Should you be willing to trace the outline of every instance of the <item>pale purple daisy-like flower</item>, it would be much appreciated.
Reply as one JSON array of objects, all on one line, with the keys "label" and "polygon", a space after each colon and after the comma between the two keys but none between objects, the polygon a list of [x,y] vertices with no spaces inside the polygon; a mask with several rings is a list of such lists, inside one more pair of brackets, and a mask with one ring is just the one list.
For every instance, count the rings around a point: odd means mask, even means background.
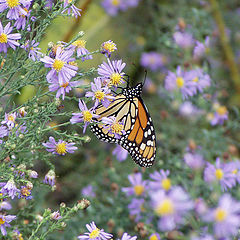
[{"label": "pale purple daisy-like flower", "polygon": [[184,49],[187,49],[193,47],[194,41],[192,34],[191,34],[187,32],[178,32],[180,31],[173,33],[173,37],[175,41],[178,46]]},{"label": "pale purple daisy-like flower", "polygon": [[186,73],[185,78],[186,79],[189,81],[192,81],[197,90],[202,93],[204,89],[210,86],[211,84],[211,80],[209,75],[203,72],[204,71],[200,68],[196,68],[196,69],[189,71]]},{"label": "pale purple daisy-like flower", "polygon": [[124,123],[123,121],[119,122],[114,116],[109,116],[111,117],[102,117],[102,119],[101,120],[104,125],[103,126],[104,129],[108,130],[109,134],[114,136],[114,138],[119,139],[126,133],[124,129]]},{"label": "pale purple daisy-like flower", "polygon": [[47,174],[46,173],[44,180],[42,181],[46,184],[51,185],[49,186],[54,186],[55,184],[56,175],[54,171],[53,170],[49,170]]},{"label": "pale purple daisy-like flower", "polygon": [[56,211],[51,214],[51,219],[54,220],[60,220],[62,217],[60,214],[59,210]]},{"label": "pale purple daisy-like flower", "polygon": [[1,127],[0,125],[0,138],[2,138],[8,135],[8,131],[7,127],[2,125]]},{"label": "pale purple daisy-like flower", "polygon": [[146,189],[147,185],[147,181],[144,181],[142,178],[142,174],[140,173],[136,173],[132,175],[130,175],[129,174],[128,179],[132,186],[130,187],[128,187],[122,188],[122,191],[128,196],[134,195],[137,196],[141,196],[145,194]]},{"label": "pale purple daisy-like flower", "polygon": [[68,152],[69,153],[74,153],[75,150],[77,150],[77,147],[73,145],[75,145],[75,143],[69,143],[62,140],[59,140],[57,143],[56,141],[53,137],[49,137],[49,141],[45,143],[42,143],[43,146],[45,146],[47,151],[57,155],[64,155]]},{"label": "pale purple daisy-like flower", "polygon": [[236,180],[240,185],[240,162],[238,159],[237,161],[233,161],[233,162],[226,163],[227,165],[231,165],[231,167],[233,170],[232,172],[235,176]]},{"label": "pale purple daisy-like flower", "polygon": [[56,96],[56,98],[59,98],[62,94],[62,99],[64,100],[66,92],[67,93],[69,93],[69,91],[73,90],[71,89],[79,85],[81,83],[78,81],[71,81],[71,79],[69,80],[63,80],[61,84],[60,82],[56,76],[54,77],[53,77],[48,81],[50,85],[49,86],[49,90],[50,92],[54,92],[57,91]]},{"label": "pale purple daisy-like flower", "polygon": [[228,118],[228,111],[226,107],[224,106],[218,105],[216,108],[216,110],[214,114],[212,119],[211,120],[211,125],[215,126],[216,125],[223,125],[224,123]]},{"label": "pale purple daisy-like flower", "polygon": [[200,59],[209,51],[210,43],[210,39],[208,35],[205,39],[204,43],[197,41],[196,40],[196,44],[193,51],[193,55],[194,59]]},{"label": "pale purple daisy-like flower", "polygon": [[73,4],[72,0],[64,0],[64,10],[61,12],[63,13],[67,12],[68,16],[69,15],[73,14],[76,19],[78,17],[81,16],[81,13],[80,13],[82,10],[78,8]]},{"label": "pale purple daisy-like flower", "polygon": [[121,239],[118,240],[136,240],[137,238],[137,236],[133,236],[133,237],[128,234],[129,233],[124,233],[121,238]]},{"label": "pale purple daisy-like flower", "polygon": [[159,70],[162,66],[163,68],[164,62],[164,57],[163,55],[156,52],[145,52],[143,53],[142,54],[141,59],[140,61],[142,66],[151,69],[152,71],[156,71]]},{"label": "pale purple daisy-like flower", "polygon": [[109,14],[111,16],[116,16],[120,10],[124,10],[126,8],[123,0],[103,0],[101,3],[102,7],[104,8],[108,15]]},{"label": "pale purple daisy-like flower", "polygon": [[94,222],[89,223],[91,224],[86,224],[86,228],[87,228],[89,232],[84,235],[82,235],[78,236],[78,239],[97,240],[104,240],[111,239],[113,236],[114,235],[104,232],[104,229],[98,229]]},{"label": "pale purple daisy-like flower", "polygon": [[171,92],[175,90],[179,90],[181,92],[183,99],[185,99],[196,94],[196,89],[195,84],[193,81],[189,81],[189,79],[186,79],[186,73],[182,70],[180,66],[178,66],[176,72],[177,73],[171,72],[169,70],[168,74],[165,79],[165,88],[169,91]]},{"label": "pale purple daisy-like flower", "polygon": [[20,44],[15,40],[17,40],[21,39],[21,35],[19,33],[15,33],[11,34],[13,27],[11,27],[11,23],[10,22],[3,28],[1,21],[0,22],[0,52],[8,53],[7,52],[7,48],[10,47],[15,50],[16,48],[16,46],[20,46]]},{"label": "pale purple daisy-like flower", "polygon": [[78,57],[80,57],[82,61],[91,59],[93,58],[91,54],[90,56],[90,52],[86,49],[86,41],[81,39],[79,40],[77,40],[72,43],[71,48],[76,50],[77,56]]},{"label": "pale purple daisy-like flower", "polygon": [[226,238],[230,237],[237,236],[240,225],[240,203],[233,199],[230,194],[223,194],[219,200],[218,207],[209,211],[204,218],[204,220],[213,223],[214,233],[217,238]]},{"label": "pale purple daisy-like flower", "polygon": [[123,72],[122,71],[126,65],[126,64],[121,61],[123,60],[120,60],[110,61],[109,58],[107,59],[108,63],[104,62],[98,67],[98,73],[102,79],[104,83],[112,85],[116,87],[124,82],[123,76],[126,74]]},{"label": "pale purple daisy-like flower", "polygon": [[141,219],[142,215],[141,217],[142,212],[144,212],[144,202],[145,200],[141,198],[139,199],[133,198],[131,201],[131,202],[128,206],[129,211],[130,215],[134,216],[135,218],[135,222],[137,222]]},{"label": "pale purple daisy-like flower", "polygon": [[6,227],[10,227],[11,225],[9,223],[17,218],[16,217],[15,215],[4,215],[0,214],[0,228],[3,236],[7,235]]},{"label": "pale purple daisy-like flower", "polygon": [[149,236],[149,240],[161,240],[161,238],[159,234],[158,233],[154,233]]},{"label": "pale purple daisy-like flower", "polygon": [[119,145],[117,145],[114,149],[112,153],[114,155],[115,155],[118,161],[121,162],[126,160],[128,155],[128,151],[123,148]]},{"label": "pale purple daisy-like flower", "polygon": [[235,169],[233,165],[222,163],[220,162],[220,158],[217,158],[216,161],[215,165],[211,164],[212,163],[207,163],[207,165],[204,171],[204,180],[209,183],[218,182],[219,182],[223,191],[225,191],[230,188],[234,187],[236,183],[236,179],[234,174],[233,172]]},{"label": "pale purple daisy-like flower", "polygon": [[21,199],[19,198],[29,200],[33,198],[31,194],[31,189],[30,189],[26,186],[21,186],[21,187],[18,198]]},{"label": "pale purple daisy-like flower", "polygon": [[171,188],[171,181],[168,177],[170,173],[170,171],[168,170],[165,171],[161,169],[159,172],[157,171],[149,175],[151,179],[151,180],[148,185],[151,191],[156,191],[162,189],[166,191],[170,190]]},{"label": "pale purple daisy-like flower", "polygon": [[[11,1],[7,0],[0,0],[0,13],[7,9],[9,9],[8,13],[7,14],[7,18],[11,20],[17,20],[20,16],[21,15],[26,15],[27,13],[24,9],[24,8],[22,7],[27,5],[27,2],[24,0]],[[21,6],[22,4],[23,6]]]},{"label": "pale purple daisy-like flower", "polygon": [[75,113],[71,114],[73,115],[71,119],[70,120],[71,124],[80,123],[84,122],[84,126],[83,133],[85,133],[87,127],[93,120],[93,118],[98,118],[99,116],[95,114],[93,109],[88,109],[84,101],[80,100],[79,101],[79,109],[82,111],[79,113]]},{"label": "pale purple daisy-like flower", "polygon": [[185,163],[191,168],[195,170],[199,170],[204,168],[205,162],[204,158],[203,157],[203,156],[198,153],[185,153],[183,158],[184,158]]},{"label": "pale purple daisy-like flower", "polygon": [[194,209],[196,213],[200,216],[201,216],[205,215],[208,211],[208,207],[204,200],[205,199],[199,198],[197,198],[194,203]]},{"label": "pale purple daisy-like flower", "polygon": [[176,187],[167,193],[165,191],[161,190],[158,191],[151,194],[152,202],[152,206],[156,214],[156,215],[160,217],[158,224],[158,228],[162,231],[170,231],[174,229],[180,224],[184,223],[184,217],[193,207],[193,203],[190,199],[187,193],[180,187]]},{"label": "pale purple daisy-like flower", "polygon": [[44,62],[46,67],[51,69],[46,76],[48,81],[50,80],[57,75],[59,80],[60,84],[64,83],[65,81],[69,81],[70,79],[76,75],[78,67],[73,65],[71,65],[68,63],[74,61],[74,59],[70,57],[74,54],[72,50],[64,50],[60,47],[58,47],[56,51],[56,55],[55,59],[52,58],[48,56],[44,56],[46,57],[40,59],[40,61]]},{"label": "pale purple daisy-like flower", "polygon": [[[24,8],[24,12],[25,10],[26,14],[21,14],[17,20],[15,21],[14,26],[15,27],[19,30],[20,29],[24,30],[26,26],[27,21],[28,22],[31,12],[31,10],[29,10],[30,4],[28,5]],[[28,25],[27,28],[28,31],[30,31],[30,25]]]},{"label": "pale purple daisy-like flower", "polygon": [[2,193],[5,197],[5,195],[11,197],[11,199],[14,199],[17,194],[18,192],[19,194],[19,188],[18,190],[13,179],[11,179],[1,188],[0,193]]},{"label": "pale purple daisy-like flower", "polygon": [[111,102],[112,101],[116,98],[115,97],[110,95],[111,91],[107,86],[103,87],[102,84],[102,82],[100,78],[95,78],[94,81],[94,83],[91,83],[91,88],[92,92],[88,91],[85,96],[87,97],[91,97],[93,99],[91,100],[96,100],[94,107],[96,107],[100,104],[98,103],[102,103],[103,106],[107,108]]},{"label": "pale purple daisy-like flower", "polygon": [[10,203],[6,201],[1,201],[2,199],[0,201],[0,210],[10,210],[12,207]]},{"label": "pale purple daisy-like flower", "polygon": [[91,185],[87,185],[89,186],[84,187],[81,192],[84,197],[96,197],[96,195],[93,189],[93,186]]},{"label": "pale purple daisy-like flower", "polygon": [[103,55],[104,53],[106,57],[110,58],[112,53],[113,52],[117,50],[116,44],[111,40],[109,40],[107,41],[102,43],[101,48],[101,52]]},{"label": "pale purple daisy-like flower", "polygon": [[186,101],[182,103],[179,107],[179,114],[184,117],[191,118],[189,119],[193,119],[195,118],[203,113],[203,111],[199,109],[189,101]]},{"label": "pale purple daisy-like flower", "polygon": [[28,57],[34,61],[39,60],[42,55],[43,54],[39,51],[42,50],[38,47],[39,43],[40,42],[35,42],[35,40],[33,40],[32,39],[31,44],[29,40],[27,40],[24,45],[21,46],[21,48],[25,49],[28,53]]}]

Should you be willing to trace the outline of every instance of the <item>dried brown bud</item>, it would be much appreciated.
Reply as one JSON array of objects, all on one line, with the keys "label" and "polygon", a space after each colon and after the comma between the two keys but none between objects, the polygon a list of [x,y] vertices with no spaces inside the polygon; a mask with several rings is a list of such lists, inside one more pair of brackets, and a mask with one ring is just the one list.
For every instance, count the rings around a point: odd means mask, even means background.
[{"label": "dried brown bud", "polygon": [[87,209],[90,205],[91,204],[89,200],[85,199],[81,199],[83,200],[79,200],[77,205],[79,209],[84,210],[82,209]]}]

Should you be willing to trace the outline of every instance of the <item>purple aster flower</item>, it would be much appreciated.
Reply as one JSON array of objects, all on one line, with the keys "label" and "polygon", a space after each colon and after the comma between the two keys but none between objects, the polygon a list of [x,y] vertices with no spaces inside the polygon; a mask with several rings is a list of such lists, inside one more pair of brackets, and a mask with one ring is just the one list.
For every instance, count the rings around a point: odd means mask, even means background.
[{"label": "purple aster flower", "polygon": [[136,240],[137,238],[137,236],[135,236],[131,237],[128,233],[124,233],[121,238],[121,239],[118,240]]},{"label": "purple aster flower", "polygon": [[105,54],[105,56],[109,58],[111,57],[111,53],[117,50],[116,44],[111,40],[109,40],[107,41],[103,43],[102,42],[101,49],[101,53],[104,54]]},{"label": "purple aster flower", "polygon": [[10,47],[14,49],[14,50],[17,48],[15,47],[21,45],[15,40],[19,40],[21,37],[22,36],[18,33],[11,34],[13,27],[11,27],[11,23],[9,23],[3,28],[1,21],[0,22],[0,52],[4,52],[7,53],[7,48]]},{"label": "purple aster flower", "polygon": [[129,174],[128,179],[132,186],[130,187],[122,188],[122,191],[128,196],[134,195],[139,196],[145,195],[144,194],[146,190],[147,182],[148,181],[143,181],[142,178],[142,174],[140,173],[135,173],[134,175],[130,175]]},{"label": "purple aster flower", "polygon": [[26,6],[26,4],[27,4],[25,0],[10,1],[8,0],[0,0],[0,13],[7,9],[9,9],[9,10],[7,14],[7,18],[11,20],[16,20],[18,19],[20,15],[26,15],[27,13],[23,8],[21,5]]},{"label": "purple aster flower", "polygon": [[91,185],[87,185],[89,186],[84,187],[81,192],[84,197],[92,197],[92,198],[96,197],[96,195],[93,189],[93,186]]},{"label": "purple aster flower", "polygon": [[32,40],[31,44],[28,39],[23,46],[20,47],[24,49],[28,52],[28,57],[34,61],[39,60],[42,55],[43,54],[39,51],[42,50],[38,47],[39,43],[40,42],[35,42],[35,40]]},{"label": "purple aster flower", "polygon": [[104,8],[108,15],[109,14],[111,16],[116,16],[120,10],[124,10],[125,8],[125,6],[123,0],[103,0],[101,3],[103,8]]},{"label": "purple aster flower", "polygon": [[192,81],[188,81],[190,80],[185,78],[186,74],[181,68],[182,67],[178,66],[176,72],[177,73],[170,72],[169,70],[168,74],[165,79],[165,87],[169,92],[173,91],[177,89],[179,89],[182,94],[183,99],[185,99],[196,94],[196,90],[195,83]]},{"label": "purple aster flower", "polygon": [[77,54],[77,57],[81,58],[82,61],[91,59],[93,58],[89,51],[87,50],[85,46],[86,46],[86,41],[84,40],[77,40],[73,42],[71,46],[72,46],[72,48],[76,50]]},{"label": "purple aster flower", "polygon": [[208,207],[205,202],[202,198],[197,198],[195,201],[194,210],[195,208],[196,213],[200,216],[201,216],[205,215],[208,211]]},{"label": "purple aster flower", "polygon": [[28,170],[28,174],[30,178],[34,178],[34,179],[38,178],[38,173],[36,171],[32,170]]},{"label": "purple aster flower", "polygon": [[177,45],[182,48],[185,49],[191,48],[193,46],[194,42],[193,36],[190,33],[186,32],[178,32],[180,31],[173,33],[173,37]]},{"label": "purple aster flower", "polygon": [[117,145],[113,151],[112,154],[115,155],[118,161],[121,162],[127,159],[128,153],[128,151],[123,148],[119,145]]},{"label": "purple aster flower", "polygon": [[26,186],[21,186],[21,189],[18,197],[24,199],[29,200],[33,198],[31,194],[31,189]]},{"label": "purple aster flower", "polygon": [[82,235],[78,236],[78,239],[96,240],[106,240],[112,238],[113,235],[108,233],[104,232],[104,229],[98,229],[94,222],[89,223],[91,224],[86,224],[86,228],[87,228],[89,232],[84,235]]},{"label": "purple aster flower", "polygon": [[166,191],[170,190],[171,188],[171,181],[168,177],[168,176],[170,173],[170,171],[168,170],[165,171],[163,170],[158,171],[160,172],[156,171],[154,173],[150,174],[150,178],[154,181],[149,181],[149,183],[148,185],[151,190],[152,191],[156,191],[162,189]]},{"label": "purple aster flower", "polygon": [[111,91],[107,86],[103,87],[102,86],[102,82],[100,78],[95,78],[94,81],[94,83],[91,83],[91,89],[92,91],[87,92],[85,96],[87,97],[91,97],[93,99],[91,100],[96,100],[94,107],[96,107],[100,104],[98,103],[102,103],[103,106],[107,108],[111,102],[111,101],[115,99],[115,97],[110,95]]},{"label": "purple aster flower", "polygon": [[46,3],[44,7],[47,8],[51,9],[52,8],[54,4],[54,0],[47,0],[45,1]]},{"label": "purple aster flower", "polygon": [[8,131],[7,127],[2,125],[1,127],[0,125],[0,138],[2,138],[8,135]]},{"label": "purple aster flower", "polygon": [[199,60],[197,59],[201,59],[204,55],[208,53],[210,45],[210,39],[208,35],[205,39],[204,43],[202,43],[198,41],[196,41],[196,44],[193,51],[193,55],[194,59]]},{"label": "purple aster flower", "polygon": [[233,199],[229,194],[225,194],[220,198],[219,202],[218,207],[212,210],[206,215],[204,220],[209,222],[214,223],[214,233],[217,238],[226,238],[230,237],[237,236],[240,225],[240,203]]},{"label": "purple aster flower", "polygon": [[210,86],[211,84],[211,80],[209,75],[204,73],[202,69],[201,68],[197,68],[197,69],[192,70],[186,73],[185,78],[186,79],[191,82],[191,80],[194,84],[197,90],[202,93],[204,89]]},{"label": "purple aster flower", "polygon": [[149,240],[161,240],[160,235],[158,233],[154,233],[150,235]]},{"label": "purple aster flower", "polygon": [[2,193],[4,195],[11,197],[13,200],[19,191],[17,188],[13,179],[10,179],[2,188],[0,191],[0,193]]},{"label": "purple aster flower", "polygon": [[237,182],[240,183],[240,161],[236,160],[238,161],[235,161],[231,162],[225,164],[229,165],[230,165],[230,166],[233,170],[232,172],[235,176]]},{"label": "purple aster flower", "polygon": [[57,143],[53,137],[49,137],[49,141],[45,143],[41,144],[46,147],[48,152],[52,152],[53,154],[60,155],[64,155],[68,152],[69,153],[74,153],[75,150],[77,150],[77,147],[73,145],[75,145],[75,143],[69,143],[62,140],[59,140]]},{"label": "purple aster flower", "polygon": [[18,115],[19,117],[23,117],[26,116],[27,112],[26,113],[25,107],[21,107],[18,111],[19,114]]},{"label": "purple aster flower", "polygon": [[69,80],[76,75],[78,67],[70,64],[68,63],[74,61],[74,59],[70,57],[73,55],[73,51],[71,50],[62,50],[61,46],[60,48],[59,46],[56,51],[56,55],[55,59],[52,58],[48,56],[46,56],[44,57],[39,60],[45,63],[45,67],[50,68],[51,68],[47,75],[47,79],[48,81],[55,76],[58,75],[58,77],[60,84],[61,84]]},{"label": "purple aster flower", "polygon": [[71,124],[80,123],[84,122],[84,126],[83,133],[85,133],[87,126],[92,122],[93,118],[98,118],[98,115],[94,114],[93,111],[95,110],[91,109],[88,109],[84,101],[83,101],[79,99],[79,108],[81,111],[81,113],[75,113],[71,114],[74,116],[70,119]]},{"label": "purple aster flower", "polygon": [[137,222],[142,218],[141,213],[145,211],[144,204],[144,199],[139,199],[133,198],[131,202],[128,206],[128,207],[130,213],[130,215],[135,216],[135,222]]},{"label": "purple aster flower", "polygon": [[162,66],[163,68],[164,62],[164,56],[156,52],[147,52],[149,53],[143,52],[145,53],[142,53],[141,59],[140,61],[142,66],[151,69],[152,71],[156,71],[159,70]]},{"label": "purple aster flower", "polygon": [[101,77],[103,80],[103,82],[105,82],[116,87],[124,82],[123,76],[126,74],[123,72],[122,71],[126,65],[126,64],[121,61],[123,60],[120,60],[110,61],[109,58],[107,59],[108,63],[104,62],[98,67],[98,73]]},{"label": "purple aster flower", "polygon": [[60,84],[60,82],[56,76],[47,81],[50,83],[49,87],[49,91],[52,92],[53,92],[57,91],[56,96],[56,98],[59,98],[62,94],[62,98],[64,101],[65,95],[65,94],[72,90],[73,87],[79,86],[80,82],[78,81],[71,81],[71,79],[69,80],[63,80]]},{"label": "purple aster flower", "polygon": [[235,170],[234,166],[229,164],[225,164],[220,162],[220,158],[217,158],[216,161],[215,165],[211,164],[212,163],[207,163],[207,166],[204,171],[204,180],[209,183],[215,182],[219,182],[223,191],[225,191],[229,188],[230,188],[234,187],[236,183],[236,179],[234,174],[233,171]]},{"label": "purple aster flower", "polygon": [[203,169],[204,165],[205,165],[205,161],[202,155],[201,155],[197,153],[185,153],[184,156],[184,160],[187,165],[191,168],[195,170],[198,170]]},{"label": "purple aster flower", "polygon": [[102,123],[104,124],[103,127],[104,129],[108,130],[109,134],[113,136],[117,139],[120,139],[122,135],[124,135],[126,133],[124,129],[124,123],[123,121],[119,122],[114,116],[109,116],[111,117],[102,117]]},{"label": "purple aster flower", "polygon": [[229,119],[228,118],[228,111],[226,107],[224,106],[218,105],[216,108],[216,112],[214,114],[213,118],[211,120],[211,125],[215,126],[216,125],[223,125],[225,120]]},{"label": "purple aster flower", "polygon": [[11,215],[4,215],[0,214],[0,228],[3,236],[7,235],[6,227],[10,227],[11,225],[9,223],[17,218],[15,217],[17,216]]},{"label": "purple aster flower", "polygon": [[80,13],[82,10],[78,8],[73,4],[72,0],[64,0],[64,10],[61,12],[63,13],[67,12],[68,16],[69,15],[73,14],[75,17],[76,18],[82,15]]},{"label": "purple aster flower", "polygon": [[59,212],[60,211],[56,211],[51,214],[51,219],[54,220],[60,220],[62,217]]},{"label": "purple aster flower", "polygon": [[[26,26],[26,24],[29,20],[30,14],[31,14],[31,10],[29,11],[30,4],[28,5],[24,8],[24,12],[25,10],[26,14],[20,14],[19,18],[15,21],[14,26],[15,27],[19,30],[20,29],[24,30]],[[28,25],[27,30],[30,31],[30,25]]]},{"label": "purple aster flower", "polygon": [[55,181],[56,175],[54,171],[53,170],[49,170],[47,174],[46,173],[44,180],[42,181],[46,184],[51,185],[49,186],[54,186],[55,185]]},{"label": "purple aster flower", "polygon": [[10,203],[6,201],[1,201],[0,199],[0,210],[10,210],[12,207]]},{"label": "purple aster flower", "polygon": [[193,118],[203,113],[203,111],[202,111],[196,107],[196,106],[191,103],[193,102],[186,101],[184,102],[180,105],[179,110],[180,116],[181,114],[184,118],[185,117],[193,119],[195,119]]},{"label": "purple aster flower", "polygon": [[152,205],[155,212],[160,218],[158,224],[158,228],[162,231],[170,231],[174,229],[180,224],[184,223],[184,217],[187,213],[187,212],[193,208],[193,203],[190,199],[188,195],[183,190],[181,187],[176,187],[167,193],[165,191],[161,190],[151,194],[152,201]]}]

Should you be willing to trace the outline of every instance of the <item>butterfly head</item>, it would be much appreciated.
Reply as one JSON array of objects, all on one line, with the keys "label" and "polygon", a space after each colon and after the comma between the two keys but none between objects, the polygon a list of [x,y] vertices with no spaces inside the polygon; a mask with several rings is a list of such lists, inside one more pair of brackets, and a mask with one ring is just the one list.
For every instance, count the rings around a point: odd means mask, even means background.
[{"label": "butterfly head", "polygon": [[125,88],[122,90],[122,94],[128,97],[139,97],[141,95],[143,86],[143,83],[140,83],[138,84],[134,87],[129,87]]}]

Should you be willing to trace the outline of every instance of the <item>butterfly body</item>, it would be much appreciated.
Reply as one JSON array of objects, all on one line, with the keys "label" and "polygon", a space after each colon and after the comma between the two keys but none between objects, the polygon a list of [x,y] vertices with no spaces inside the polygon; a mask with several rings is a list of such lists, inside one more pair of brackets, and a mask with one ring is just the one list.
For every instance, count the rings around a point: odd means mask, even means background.
[{"label": "butterfly body", "polygon": [[116,143],[120,145],[129,152],[134,161],[138,164],[143,167],[148,167],[152,166],[155,158],[156,152],[156,142],[155,133],[152,121],[146,107],[143,102],[141,96],[143,84],[141,83],[133,87],[123,88],[122,93],[117,95],[114,101],[106,108],[102,105],[98,106],[96,110],[96,114],[99,115],[98,121],[100,122],[103,117],[110,117],[112,116],[116,118],[116,121],[123,122],[125,133],[119,138],[114,137],[111,133],[110,135],[102,123],[98,123],[91,126],[91,129],[99,140],[111,143]]}]

